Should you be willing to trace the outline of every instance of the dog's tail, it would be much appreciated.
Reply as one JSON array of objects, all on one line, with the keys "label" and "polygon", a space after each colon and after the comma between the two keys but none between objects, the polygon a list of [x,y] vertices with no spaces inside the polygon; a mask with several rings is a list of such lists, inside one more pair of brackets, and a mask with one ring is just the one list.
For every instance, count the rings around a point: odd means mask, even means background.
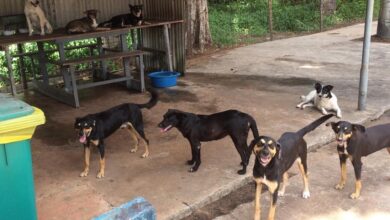
[{"label": "dog's tail", "polygon": [[254,139],[258,139],[259,137],[259,133],[256,122],[253,118],[254,117],[252,117],[248,115],[250,117],[248,117],[250,125],[249,125],[254,137]]},{"label": "dog's tail", "polygon": [[142,108],[146,108],[149,109],[156,105],[158,100],[158,95],[156,91],[154,89],[150,88],[146,90],[151,94],[151,98],[148,103],[142,104],[137,104],[138,107],[142,109]]},{"label": "dog's tail", "polygon": [[99,24],[98,27],[111,27],[112,23],[110,19],[109,21],[106,21]]},{"label": "dog's tail", "polygon": [[299,130],[297,133],[301,138],[309,132],[314,130],[315,129],[330,118],[334,116],[333,114],[330,114],[323,116],[320,118],[311,123],[305,127]]}]

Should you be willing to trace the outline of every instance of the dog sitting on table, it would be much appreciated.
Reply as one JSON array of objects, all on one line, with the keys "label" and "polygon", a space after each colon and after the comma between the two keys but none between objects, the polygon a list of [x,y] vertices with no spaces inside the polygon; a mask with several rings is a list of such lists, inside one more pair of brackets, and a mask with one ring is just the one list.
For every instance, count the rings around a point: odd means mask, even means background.
[{"label": "dog sitting on table", "polygon": [[26,18],[27,23],[29,32],[29,36],[32,36],[35,27],[39,27],[40,29],[40,33],[42,36],[45,35],[45,29],[49,35],[53,32],[53,29],[46,17],[42,9],[39,5],[39,1],[37,0],[26,0],[25,2],[24,11]]},{"label": "dog sitting on table", "polygon": [[130,13],[118,15],[113,17],[108,21],[102,23],[98,26],[102,27],[119,28],[129,26],[138,26],[144,24],[148,24],[148,22],[144,22],[143,19],[143,5],[133,5],[129,4]]},{"label": "dog sitting on table", "polygon": [[98,10],[92,9],[84,12],[86,15],[86,17],[70,21],[66,26],[65,28],[67,33],[70,34],[84,33],[93,31],[98,30],[109,30],[109,28],[98,28],[97,17]]}]

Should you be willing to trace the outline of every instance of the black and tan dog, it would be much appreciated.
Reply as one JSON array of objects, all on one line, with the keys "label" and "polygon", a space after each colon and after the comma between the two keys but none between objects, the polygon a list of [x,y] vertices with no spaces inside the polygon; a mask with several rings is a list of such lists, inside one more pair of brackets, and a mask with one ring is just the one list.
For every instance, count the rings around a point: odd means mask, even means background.
[{"label": "black and tan dog", "polygon": [[148,103],[144,104],[138,104],[128,103],[117,106],[102,112],[88,115],[81,118],[76,118],[75,124],[75,128],[79,130],[79,141],[84,144],[85,162],[85,166],[84,171],[79,175],[82,177],[86,177],[89,172],[90,150],[90,143],[98,147],[100,154],[100,169],[96,178],[100,178],[104,177],[105,163],[105,150],[104,139],[109,136],[119,128],[128,128],[132,137],[136,141],[136,145],[130,152],[137,152],[140,139],[145,146],[145,153],[141,156],[144,158],[149,155],[148,142],[145,136],[144,131],[143,119],[141,109],[146,108],[151,109],[157,102],[158,96],[156,92],[150,89],[151,96],[152,96]]},{"label": "black and tan dog", "polygon": [[[254,219],[259,220],[261,211],[260,197],[263,184],[267,186],[272,198],[268,218],[270,220],[274,219],[277,197],[284,195],[285,188],[288,180],[288,174],[287,172],[296,160],[303,178],[304,188],[302,195],[305,199],[310,197],[309,186],[307,174],[307,144],[303,137],[306,134],[319,126],[334,115],[330,114],[322,117],[296,132],[289,132],[283,133],[281,137],[276,141],[270,137],[262,136],[252,141],[249,147],[255,155],[255,164],[253,170],[253,174],[256,184],[255,207],[255,212]],[[280,183],[283,183],[281,188],[279,191]]]},{"label": "black and tan dog", "polygon": [[346,165],[347,157],[351,160],[354,170],[356,180],[355,185],[355,192],[350,195],[350,198],[355,199],[360,196],[362,186],[361,181],[361,171],[362,165],[361,158],[384,148],[386,148],[390,154],[390,124],[384,124],[366,128],[364,126],[357,124],[353,124],[346,121],[340,121],[338,122],[333,122],[327,123],[328,127],[330,124],[336,136],[337,146],[337,150],[339,155],[341,170],[341,178],[339,183],[334,187],[339,190],[344,188],[347,177]]},{"label": "black and tan dog", "polygon": [[144,24],[148,24],[150,23],[144,21],[143,18],[143,5],[133,5],[129,4],[129,7],[130,13],[126,14],[117,15],[113,17],[108,21],[104,22],[99,25],[101,27],[120,28],[128,26],[136,26]]},{"label": "black and tan dog", "polygon": [[189,165],[195,165],[189,169],[189,172],[196,172],[201,163],[200,153],[201,149],[201,142],[204,142],[221,139],[229,135],[233,141],[236,148],[241,158],[242,169],[238,171],[238,174],[245,174],[251,152],[248,150],[247,139],[250,128],[255,138],[259,136],[257,126],[255,120],[248,114],[235,110],[229,110],[209,115],[200,115],[171,109],[163,116],[163,120],[158,125],[165,133],[175,126],[190,143],[192,155],[192,159],[186,162]]}]

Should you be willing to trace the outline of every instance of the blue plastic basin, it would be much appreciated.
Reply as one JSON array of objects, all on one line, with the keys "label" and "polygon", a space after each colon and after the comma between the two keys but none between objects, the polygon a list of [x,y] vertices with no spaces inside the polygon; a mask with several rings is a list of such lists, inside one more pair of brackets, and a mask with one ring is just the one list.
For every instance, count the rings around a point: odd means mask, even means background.
[{"label": "blue plastic basin", "polygon": [[166,71],[161,71],[159,72],[153,72],[148,74],[149,78],[150,77],[152,84],[153,87],[162,88],[176,86],[177,84],[177,77],[180,76],[180,73],[176,72]]}]

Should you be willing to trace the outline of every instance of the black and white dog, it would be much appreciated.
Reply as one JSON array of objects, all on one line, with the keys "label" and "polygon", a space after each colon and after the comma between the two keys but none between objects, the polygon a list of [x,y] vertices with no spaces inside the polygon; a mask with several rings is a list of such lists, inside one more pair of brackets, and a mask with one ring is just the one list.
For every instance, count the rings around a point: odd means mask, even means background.
[{"label": "black and white dog", "polygon": [[335,111],[338,118],[342,118],[341,110],[338,104],[337,98],[335,94],[330,91],[334,88],[333,87],[332,85],[328,85],[324,86],[317,82],[314,86],[315,90],[312,90],[309,94],[305,96],[301,96],[301,98],[302,102],[295,107],[303,109],[306,107],[314,106],[322,112],[322,114],[326,115],[329,113],[326,111]]}]

